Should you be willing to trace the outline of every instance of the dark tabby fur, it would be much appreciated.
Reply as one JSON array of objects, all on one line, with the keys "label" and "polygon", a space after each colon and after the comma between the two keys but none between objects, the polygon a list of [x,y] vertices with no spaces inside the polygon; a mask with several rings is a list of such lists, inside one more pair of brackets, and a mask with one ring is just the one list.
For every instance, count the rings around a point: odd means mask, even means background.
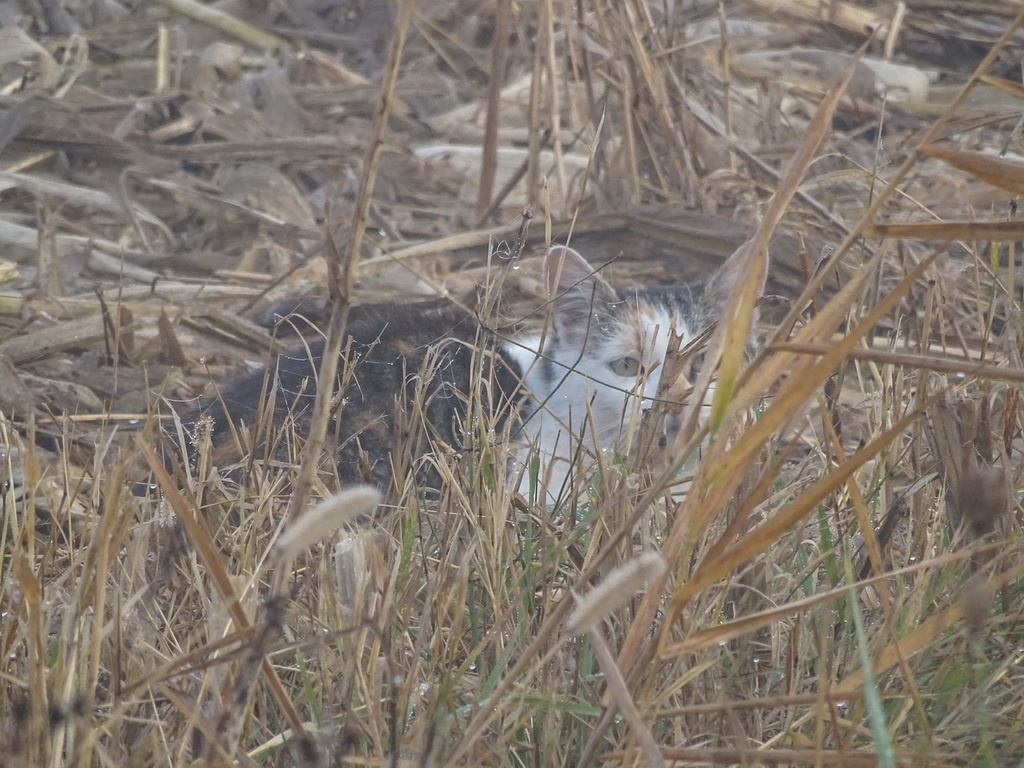
[{"label": "dark tabby fur", "polygon": [[[369,482],[386,489],[392,481],[392,448],[406,446],[413,460],[446,450],[473,451],[486,436],[465,428],[471,392],[478,389],[482,409],[488,412],[478,423],[512,428],[524,394],[517,365],[496,345],[494,337],[470,313],[454,308],[435,309],[392,305],[351,310],[332,406],[328,445],[335,452],[338,475],[342,483]],[[323,342],[281,357],[268,369],[244,378],[223,391],[220,399],[202,410],[213,419],[214,461],[221,467],[244,456],[230,426],[247,425],[260,457],[269,454],[280,461],[294,461],[296,456],[289,450],[282,425],[305,438],[317,388],[316,379],[324,347]],[[418,484],[438,488],[440,478],[427,461],[415,468]],[[273,428],[260,417],[259,406],[266,387],[265,403],[273,396]],[[416,406],[423,409],[422,419],[415,414]]]}]

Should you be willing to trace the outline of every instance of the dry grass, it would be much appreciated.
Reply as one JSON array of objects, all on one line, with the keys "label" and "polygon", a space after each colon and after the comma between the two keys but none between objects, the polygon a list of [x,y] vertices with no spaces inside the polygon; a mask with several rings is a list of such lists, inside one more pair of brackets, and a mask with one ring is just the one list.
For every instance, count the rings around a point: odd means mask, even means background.
[{"label": "dry grass", "polygon": [[[48,7],[0,31],[0,280],[0,437],[5,475],[0,583],[0,765],[593,765],[1024,766],[1022,484],[1020,219],[1021,171],[1020,3],[889,7],[835,3],[825,21],[816,2],[662,3],[472,3],[366,4],[209,7],[171,3]],[[631,455],[609,457],[590,490],[550,510],[512,492],[502,440],[431,458],[448,482],[440,499],[423,499],[411,481],[377,510],[324,535],[320,519],[355,515],[373,499],[340,491],[311,436],[280,432],[294,459],[212,469],[202,437],[190,464],[185,425],[157,415],[290,343],[253,322],[283,298],[310,292],[333,301],[320,321],[330,343],[340,343],[347,302],[444,294],[469,303],[499,263],[507,317],[537,299],[502,254],[567,235],[596,263],[626,251],[609,269],[613,279],[673,279],[749,237],[750,270],[763,269],[772,242],[764,348],[745,366],[741,350],[756,296],[739,289],[711,346],[719,371],[711,426],[657,458],[646,424]],[[397,452],[397,476],[412,478],[419,456]],[[529,203],[535,220],[517,237],[518,212]],[[135,493],[150,472],[155,492]]]}]

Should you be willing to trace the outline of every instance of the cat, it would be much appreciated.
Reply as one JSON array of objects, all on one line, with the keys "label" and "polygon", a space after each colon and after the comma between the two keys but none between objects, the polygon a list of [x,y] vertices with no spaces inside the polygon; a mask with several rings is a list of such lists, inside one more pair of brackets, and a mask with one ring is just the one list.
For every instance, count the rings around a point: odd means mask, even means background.
[{"label": "cat", "polygon": [[[542,271],[549,296],[547,321],[540,332],[500,335],[470,312],[453,306],[437,309],[390,305],[351,309],[329,429],[340,483],[369,482],[391,493],[405,477],[414,477],[419,485],[436,489],[444,480],[433,459],[445,450],[468,454],[504,441],[526,446],[522,453],[539,456],[542,482],[550,500],[570,486],[573,478],[593,471],[600,453],[626,450],[644,415],[658,399],[667,404],[665,444],[671,445],[694,380],[694,369],[681,371],[663,383],[673,332],[681,348],[702,337],[719,316],[741,270],[738,251],[707,282],[616,291],[575,249],[554,245],[543,259]],[[251,448],[280,461],[297,462],[298,451],[287,436],[302,433],[316,394],[315,380],[323,352],[323,343],[278,358],[271,367],[228,386],[204,412],[213,418],[213,459],[218,466],[245,458]],[[527,494],[530,482],[521,460],[519,489]],[[244,422],[251,432],[245,442],[236,427]]]}]

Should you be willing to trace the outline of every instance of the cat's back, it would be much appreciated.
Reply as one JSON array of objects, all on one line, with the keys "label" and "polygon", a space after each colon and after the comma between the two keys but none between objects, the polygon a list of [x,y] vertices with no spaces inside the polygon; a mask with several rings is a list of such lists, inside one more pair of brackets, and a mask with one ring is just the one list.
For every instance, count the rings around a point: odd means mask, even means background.
[{"label": "cat's back", "polygon": [[[452,305],[387,305],[351,308],[334,385],[328,438],[335,455],[339,479],[343,482],[370,482],[386,488],[390,484],[395,466],[413,463],[441,446],[464,451],[471,441],[463,425],[472,402],[498,425],[506,423],[521,401],[519,368],[501,348],[492,332],[482,325],[472,313]],[[238,380],[203,410],[214,419],[213,436],[216,461],[222,465],[241,458],[252,449],[276,460],[294,462],[308,430],[325,346],[322,340],[281,355],[263,371]],[[237,426],[246,424],[251,445],[244,445],[238,438]]]}]

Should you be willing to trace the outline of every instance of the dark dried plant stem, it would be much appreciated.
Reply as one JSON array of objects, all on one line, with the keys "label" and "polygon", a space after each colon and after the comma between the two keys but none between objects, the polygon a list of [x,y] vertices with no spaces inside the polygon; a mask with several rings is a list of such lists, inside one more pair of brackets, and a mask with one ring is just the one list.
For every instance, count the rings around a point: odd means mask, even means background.
[{"label": "dark dried plant stem", "polygon": [[561,139],[562,112],[561,99],[561,77],[558,65],[559,55],[556,51],[555,40],[555,26],[557,15],[551,0],[546,0],[541,5],[541,12],[539,16],[540,31],[538,46],[543,52],[543,66],[547,91],[548,113],[549,126],[553,139],[551,146],[553,161],[553,173],[557,181],[556,191],[559,211],[567,196],[568,186]]},{"label": "dark dried plant stem", "polygon": [[[526,186],[527,200],[534,200],[539,199],[540,187],[540,159],[539,155],[541,147],[541,89],[544,81],[543,52],[543,46],[536,45],[532,59],[531,85],[529,97],[528,120],[528,164]],[[558,137],[554,136],[553,141],[558,142]]]},{"label": "dark dried plant stem", "polygon": [[477,218],[482,219],[490,206],[497,165],[497,146],[498,130],[501,114],[501,93],[506,65],[508,41],[508,30],[511,14],[511,0],[499,0],[494,31],[494,46],[492,52],[486,119],[476,211]]},{"label": "dark dried plant stem", "polygon": [[[475,230],[483,227],[495,214],[508,197],[516,188],[526,174],[530,166],[530,159],[529,154],[511,175],[496,195],[494,195],[486,209],[479,214],[474,224]],[[551,139],[551,129],[545,129],[540,139],[540,148],[543,149],[549,146]]]}]

